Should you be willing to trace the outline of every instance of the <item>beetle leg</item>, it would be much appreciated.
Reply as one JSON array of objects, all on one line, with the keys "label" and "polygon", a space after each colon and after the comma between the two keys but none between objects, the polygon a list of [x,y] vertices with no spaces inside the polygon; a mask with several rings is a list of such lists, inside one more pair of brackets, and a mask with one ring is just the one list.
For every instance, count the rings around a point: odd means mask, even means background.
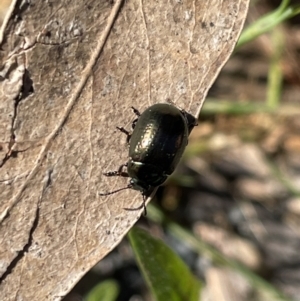
[{"label": "beetle leg", "polygon": [[123,168],[126,167],[127,167],[127,162],[126,164],[122,164],[117,171],[105,172],[104,175],[109,177],[114,176],[128,177],[129,176],[127,172],[123,172]]},{"label": "beetle leg", "polygon": [[[139,117],[141,116],[141,114],[137,109],[132,106],[133,107],[131,107],[134,113]],[[132,123],[132,129],[134,129],[136,124],[138,120],[138,118],[136,118]]]},{"label": "beetle leg", "polygon": [[147,214],[146,204],[145,206],[146,202],[146,197],[143,193],[143,201],[141,205],[135,208],[123,208],[123,209],[128,211],[132,211],[141,210],[139,209],[144,208],[144,216],[148,215]]},{"label": "beetle leg", "polygon": [[134,113],[139,117],[141,116],[141,114],[136,108],[132,106],[133,107],[131,107]]},{"label": "beetle leg", "polygon": [[147,214],[146,202],[147,196],[144,191],[142,194],[143,200],[142,204],[139,206],[135,208],[122,208],[125,210],[129,211],[133,211],[140,210],[142,207],[144,210],[144,216],[148,215]]},{"label": "beetle leg", "polygon": [[131,133],[127,131],[127,130],[122,127],[116,127],[118,130],[127,135],[127,139],[126,140],[129,145],[129,143],[131,137]]},{"label": "beetle leg", "polygon": [[117,129],[128,136],[130,136],[130,134],[125,128],[121,127],[116,127]]},{"label": "beetle leg", "polygon": [[138,118],[136,119],[132,122],[132,129],[134,129],[138,120]]}]

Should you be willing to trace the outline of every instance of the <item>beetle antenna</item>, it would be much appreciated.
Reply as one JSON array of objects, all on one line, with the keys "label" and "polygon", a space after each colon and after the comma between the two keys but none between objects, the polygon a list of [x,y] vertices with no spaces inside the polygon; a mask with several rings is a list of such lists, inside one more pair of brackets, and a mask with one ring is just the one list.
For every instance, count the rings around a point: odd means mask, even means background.
[{"label": "beetle antenna", "polygon": [[129,184],[128,186],[109,192],[105,193],[99,193],[100,196],[105,196],[117,193],[118,192],[123,190],[130,189],[132,188],[132,184]]}]

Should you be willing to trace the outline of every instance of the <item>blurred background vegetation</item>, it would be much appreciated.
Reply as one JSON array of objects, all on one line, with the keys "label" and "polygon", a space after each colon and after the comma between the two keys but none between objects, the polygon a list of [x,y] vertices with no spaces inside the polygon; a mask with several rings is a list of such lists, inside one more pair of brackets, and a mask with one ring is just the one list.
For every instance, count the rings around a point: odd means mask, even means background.
[{"label": "blurred background vegetation", "polygon": [[[160,297],[159,292],[173,281],[173,285],[180,286],[178,275],[190,280],[191,296],[172,297],[172,300],[196,300],[192,296],[192,287],[201,290],[201,300],[234,301],[300,300],[300,104],[300,1],[252,0],[244,31],[234,53],[220,74],[209,93],[199,119],[199,125],[193,131],[181,164],[165,185],[159,189],[155,198],[148,207],[148,216],[141,218],[137,225],[145,229],[155,237],[159,237],[164,243],[154,240],[138,230],[132,230],[128,239],[124,239],[119,246],[91,270],[64,300],[114,300],[123,301],[162,300],[166,301],[166,297]],[[151,267],[168,262],[174,268],[171,279],[161,277]],[[5,14],[5,9],[10,1],[0,0],[0,20]],[[168,245],[183,261],[179,260],[164,244]],[[147,256],[142,252],[147,250]]]}]

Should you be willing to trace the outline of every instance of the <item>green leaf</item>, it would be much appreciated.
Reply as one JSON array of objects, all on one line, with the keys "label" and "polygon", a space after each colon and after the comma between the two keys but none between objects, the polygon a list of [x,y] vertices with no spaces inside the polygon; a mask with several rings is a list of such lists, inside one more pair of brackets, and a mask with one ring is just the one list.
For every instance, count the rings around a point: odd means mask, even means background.
[{"label": "green leaf", "polygon": [[86,301],[114,301],[116,300],[119,293],[119,289],[118,285],[115,281],[111,280],[107,280],[107,281],[102,282],[95,286],[88,294],[85,298]]},{"label": "green leaf", "polygon": [[147,232],[135,227],[129,232],[129,238],[140,268],[151,290],[157,301],[164,301],[168,300],[177,301],[198,301],[200,293],[201,285],[199,281],[193,276],[189,269],[181,259],[167,246],[161,241],[152,237]]}]

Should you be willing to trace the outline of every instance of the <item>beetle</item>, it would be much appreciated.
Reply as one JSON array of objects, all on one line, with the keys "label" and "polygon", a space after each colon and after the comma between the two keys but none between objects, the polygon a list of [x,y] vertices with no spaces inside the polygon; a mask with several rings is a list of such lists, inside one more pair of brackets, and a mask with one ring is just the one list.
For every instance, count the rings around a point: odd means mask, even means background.
[{"label": "beetle", "polygon": [[[117,171],[107,172],[103,174],[106,176],[121,176],[130,178],[129,184],[125,187],[106,193],[99,193],[103,196],[113,194],[125,189],[134,189],[142,192],[143,200],[142,205],[137,208],[123,208],[127,210],[140,210],[143,206],[146,214],[145,202],[147,198],[154,189],[164,183],[168,177],[172,174],[178,164],[188,142],[188,137],[190,132],[197,123],[196,118],[182,109],[178,108],[170,103],[158,103],[149,107],[141,114],[138,110],[131,106],[137,117],[132,124],[132,134],[122,127],[116,128],[127,135],[127,142],[129,145],[129,159],[127,163],[121,165]],[[122,171],[126,166],[127,172]]]}]

